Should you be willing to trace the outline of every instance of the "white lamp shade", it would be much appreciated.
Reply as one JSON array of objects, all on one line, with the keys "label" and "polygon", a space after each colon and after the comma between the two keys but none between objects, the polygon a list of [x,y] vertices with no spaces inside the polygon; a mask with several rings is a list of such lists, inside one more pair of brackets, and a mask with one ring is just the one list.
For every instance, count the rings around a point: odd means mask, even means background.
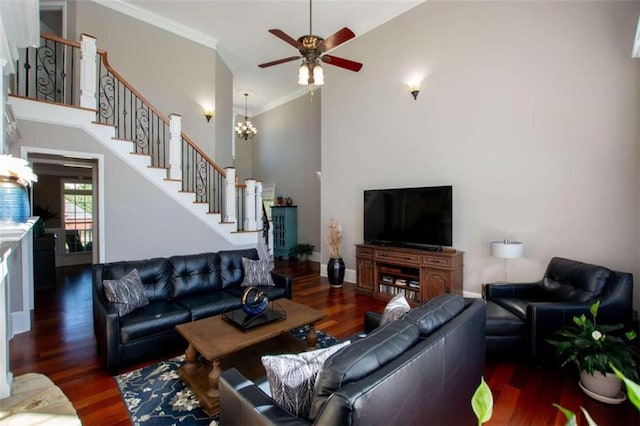
[{"label": "white lamp shade", "polygon": [[499,258],[510,259],[519,258],[523,256],[523,243],[516,241],[501,240],[499,241],[491,241],[491,256]]}]

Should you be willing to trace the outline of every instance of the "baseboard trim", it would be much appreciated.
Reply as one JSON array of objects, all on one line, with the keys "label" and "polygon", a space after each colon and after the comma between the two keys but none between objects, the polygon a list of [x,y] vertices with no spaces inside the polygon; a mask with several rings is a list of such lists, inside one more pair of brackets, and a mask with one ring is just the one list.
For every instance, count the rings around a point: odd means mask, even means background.
[{"label": "baseboard trim", "polygon": [[476,298],[482,298],[482,297],[481,293],[469,291],[464,291],[463,289],[463,297]]},{"label": "baseboard trim", "polygon": [[10,338],[12,338],[16,335],[25,332],[30,331],[31,328],[30,311],[21,311],[17,312],[11,312],[11,334]]}]

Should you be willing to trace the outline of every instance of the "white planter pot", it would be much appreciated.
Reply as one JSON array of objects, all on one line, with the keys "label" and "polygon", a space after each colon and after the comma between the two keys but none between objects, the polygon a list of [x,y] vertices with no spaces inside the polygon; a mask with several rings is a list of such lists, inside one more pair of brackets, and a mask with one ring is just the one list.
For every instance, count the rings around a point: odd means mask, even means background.
[{"label": "white planter pot", "polygon": [[580,372],[580,381],[584,387],[594,393],[607,398],[617,398],[620,394],[622,382],[615,374],[611,373],[604,375],[599,372],[596,372],[592,375],[584,371]]}]

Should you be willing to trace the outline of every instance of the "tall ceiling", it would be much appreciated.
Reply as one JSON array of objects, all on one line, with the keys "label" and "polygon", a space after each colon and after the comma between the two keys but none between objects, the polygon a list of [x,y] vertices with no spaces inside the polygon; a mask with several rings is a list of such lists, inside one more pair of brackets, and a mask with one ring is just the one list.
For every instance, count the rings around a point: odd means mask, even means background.
[{"label": "tall ceiling", "polygon": [[[234,75],[234,110],[244,113],[244,93],[249,92],[248,104],[250,115],[258,114],[305,93],[308,89],[297,84],[298,60],[263,69],[258,64],[297,55],[297,49],[268,33],[268,29],[280,29],[295,39],[309,33],[309,0],[289,0],[285,1],[265,0],[92,0],[101,4],[181,35],[217,50]],[[357,37],[390,20],[424,1],[420,0],[314,0],[312,6],[312,28],[315,35],[326,38],[343,27],[349,27]],[[325,64],[325,82],[330,85],[332,75],[350,71]],[[330,52],[340,57],[340,46]],[[348,59],[361,62],[357,56],[351,55]]]}]

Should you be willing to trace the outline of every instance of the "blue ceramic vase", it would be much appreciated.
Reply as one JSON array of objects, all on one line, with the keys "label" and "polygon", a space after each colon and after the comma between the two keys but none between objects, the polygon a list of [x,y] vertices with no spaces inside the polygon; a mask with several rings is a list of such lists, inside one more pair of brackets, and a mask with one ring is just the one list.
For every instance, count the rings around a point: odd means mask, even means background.
[{"label": "blue ceramic vase", "polygon": [[30,215],[29,202],[29,197],[25,186],[19,183],[17,178],[12,177],[0,176],[0,223],[8,224],[15,223],[23,223],[27,221]]}]

